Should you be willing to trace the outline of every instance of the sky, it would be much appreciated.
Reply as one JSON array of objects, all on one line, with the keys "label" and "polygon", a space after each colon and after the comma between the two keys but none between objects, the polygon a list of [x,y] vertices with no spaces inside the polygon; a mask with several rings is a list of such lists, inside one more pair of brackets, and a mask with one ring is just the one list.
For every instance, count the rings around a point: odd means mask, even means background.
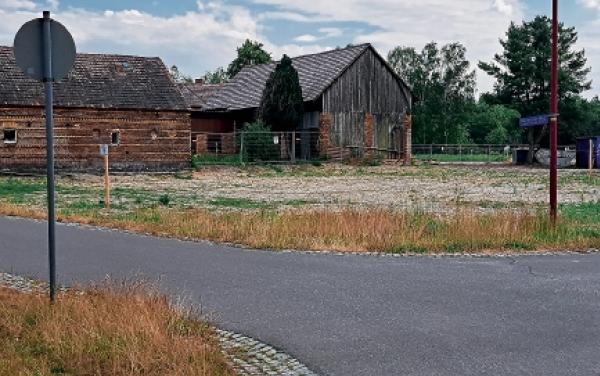
[{"label": "sky", "polygon": [[[550,15],[551,0],[304,0],[66,0],[0,0],[0,44],[12,47],[14,36],[21,25],[30,19],[41,16],[41,10],[51,10],[53,18],[64,24],[73,34],[78,52],[126,54],[161,57],[168,66],[177,65],[182,72],[193,77],[201,77],[206,71],[227,65],[235,56],[235,49],[247,38],[261,41],[276,60],[285,53],[291,56],[316,52],[349,44],[369,42],[384,56],[395,46],[411,46],[420,49],[431,40],[443,44],[460,40],[467,48],[469,58],[474,68],[479,60],[491,61],[495,52],[500,52],[499,38],[503,37],[511,21],[519,23],[540,14]],[[561,20],[570,26],[575,26],[580,33],[579,48],[585,49],[592,70],[593,88],[586,96],[600,95],[600,0],[560,0]],[[492,90],[494,80],[478,70],[479,93]]]}]

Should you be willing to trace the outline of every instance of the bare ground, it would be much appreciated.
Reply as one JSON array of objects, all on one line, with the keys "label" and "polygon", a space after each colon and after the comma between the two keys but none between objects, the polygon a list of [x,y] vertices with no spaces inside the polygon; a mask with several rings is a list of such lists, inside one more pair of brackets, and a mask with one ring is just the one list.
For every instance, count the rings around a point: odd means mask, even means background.
[{"label": "bare ground", "polygon": [[[365,208],[415,209],[436,212],[442,212],[463,206],[488,210],[508,208],[534,208],[545,205],[547,198],[547,170],[499,166],[421,166],[415,167],[387,166],[365,167],[327,165],[320,167],[308,166],[298,167],[211,168],[183,175],[119,175],[112,178],[113,187],[127,192],[146,192],[148,196],[167,195],[179,204],[195,207],[213,207],[218,206],[242,209],[269,206],[280,208]],[[561,203],[574,203],[595,202],[600,200],[600,173],[595,173],[590,179],[586,171],[562,170],[559,175],[559,199]],[[60,184],[71,187],[101,191],[102,177],[90,175],[71,175],[61,177]],[[125,204],[132,199],[124,195],[119,199]]]}]

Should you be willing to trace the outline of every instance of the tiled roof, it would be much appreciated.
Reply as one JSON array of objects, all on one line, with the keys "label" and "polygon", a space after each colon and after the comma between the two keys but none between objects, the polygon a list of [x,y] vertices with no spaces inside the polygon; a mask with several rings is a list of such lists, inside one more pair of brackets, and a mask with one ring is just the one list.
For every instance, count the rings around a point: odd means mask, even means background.
[{"label": "tiled roof", "polygon": [[[74,68],[67,77],[54,84],[55,106],[62,107],[124,109],[182,110],[188,108],[180,92],[171,79],[168,71],[160,58],[152,58],[132,56],[97,54],[77,54]],[[40,106],[44,104],[43,85],[25,76],[15,62],[12,48],[0,46],[0,105],[31,106]]]},{"label": "tiled roof", "polygon": [[187,104],[187,107],[191,109],[200,109],[206,106],[208,100],[215,95],[219,90],[223,88],[224,84],[214,84],[192,83],[182,83],[177,85],[178,86]]},{"label": "tiled roof", "polygon": [[[368,49],[373,47],[369,44],[360,45],[292,58],[293,65],[298,72],[304,100],[306,102],[316,100],[350,65]],[[243,69],[217,93],[209,99],[203,109],[208,111],[221,110],[235,110],[259,107],[266,81],[278,63],[274,63],[250,66]]]}]

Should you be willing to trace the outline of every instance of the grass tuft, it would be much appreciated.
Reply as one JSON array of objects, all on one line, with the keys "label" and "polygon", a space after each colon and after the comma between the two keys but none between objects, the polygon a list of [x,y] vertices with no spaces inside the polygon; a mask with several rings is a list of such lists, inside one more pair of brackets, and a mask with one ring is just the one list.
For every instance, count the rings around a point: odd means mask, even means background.
[{"label": "grass tuft", "polygon": [[192,312],[179,312],[172,309],[166,298],[151,290],[140,286],[130,287],[109,287],[97,288],[81,293],[70,292],[59,295],[54,305],[49,305],[45,296],[21,293],[0,287],[0,375],[200,375],[234,375],[220,351],[214,332],[209,326],[193,317]]}]

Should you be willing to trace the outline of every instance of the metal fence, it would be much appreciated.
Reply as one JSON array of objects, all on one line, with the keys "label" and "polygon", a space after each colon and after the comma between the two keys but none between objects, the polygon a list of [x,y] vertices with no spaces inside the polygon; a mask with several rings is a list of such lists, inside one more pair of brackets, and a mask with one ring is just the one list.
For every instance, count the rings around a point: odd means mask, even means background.
[{"label": "metal fence", "polygon": [[412,145],[412,150],[413,158],[418,160],[436,162],[478,162],[480,163],[507,162],[511,160],[513,150],[524,147],[526,148],[529,146],[513,145],[491,145],[493,144],[481,145],[451,144],[430,144],[424,145]]},{"label": "metal fence", "polygon": [[[489,144],[479,145],[457,144],[426,144],[412,146],[413,158],[421,161],[439,163],[505,163],[526,164],[530,145],[497,145]],[[580,168],[587,168],[591,162],[596,168],[600,167],[600,145],[596,147],[592,146],[588,147],[588,143],[578,143],[578,145],[559,146],[559,167],[569,167],[576,166]],[[534,161],[543,165],[548,164],[549,156],[549,151],[538,146],[534,146]]]},{"label": "metal fence", "polygon": [[193,144],[194,155],[193,162],[196,166],[203,165],[223,165],[256,164],[299,163],[308,163],[322,160],[319,150],[319,132],[236,132],[234,133],[200,133],[193,136]]}]

